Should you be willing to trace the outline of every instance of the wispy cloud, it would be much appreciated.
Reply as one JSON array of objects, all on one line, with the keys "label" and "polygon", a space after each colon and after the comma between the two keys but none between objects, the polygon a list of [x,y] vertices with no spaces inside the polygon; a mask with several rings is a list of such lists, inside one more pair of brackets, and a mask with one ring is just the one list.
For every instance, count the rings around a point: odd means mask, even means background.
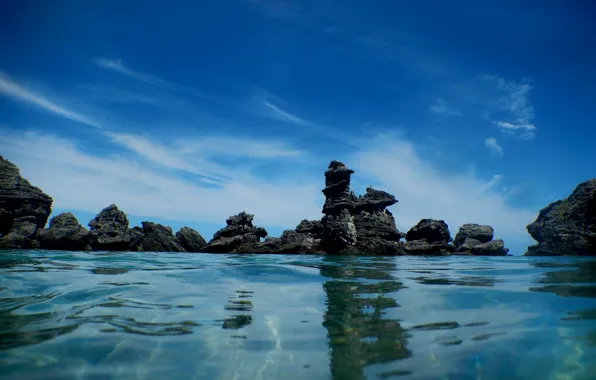
[{"label": "wispy cloud", "polygon": [[235,137],[207,136],[200,139],[190,140],[178,140],[175,145],[182,154],[186,156],[199,154],[210,157],[224,155],[230,157],[242,157],[259,159],[262,158],[285,158],[298,157],[302,152],[297,149],[293,149],[285,144],[275,141],[234,138]]},{"label": "wispy cloud", "polygon": [[4,73],[0,72],[0,93],[4,95],[25,103],[36,106],[46,111],[66,118],[75,121],[97,128],[102,128],[100,124],[85,116],[71,110],[65,108],[41,95],[35,93],[27,89],[18,83],[12,80]]},{"label": "wispy cloud", "polygon": [[496,138],[493,137],[489,137],[484,140],[485,145],[489,148],[494,155],[501,157],[504,155],[502,147],[499,144]]},{"label": "wispy cloud", "polygon": [[442,98],[437,98],[434,104],[432,104],[429,108],[432,113],[441,115],[454,116],[462,116],[462,113],[460,111],[453,109],[449,107],[446,100]]},{"label": "wispy cloud", "polygon": [[502,131],[510,133],[527,140],[534,138],[537,128],[533,122],[535,115],[535,111],[529,100],[530,93],[533,88],[528,81],[523,81],[518,83],[513,81],[508,81],[503,78],[492,75],[485,75],[485,80],[495,84],[500,95],[497,101],[497,105],[500,110],[507,113],[507,118],[493,121]]},{"label": "wispy cloud", "polygon": [[277,120],[290,123],[301,125],[311,125],[311,123],[295,115],[294,115],[278,106],[273,104],[267,100],[262,100],[262,103],[265,108],[265,115]]}]

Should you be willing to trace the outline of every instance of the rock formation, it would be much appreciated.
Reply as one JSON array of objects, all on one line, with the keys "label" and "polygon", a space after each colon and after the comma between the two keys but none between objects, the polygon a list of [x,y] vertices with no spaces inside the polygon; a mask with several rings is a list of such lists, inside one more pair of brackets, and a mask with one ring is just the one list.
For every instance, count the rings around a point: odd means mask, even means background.
[{"label": "rock formation", "polygon": [[136,232],[132,235],[136,235],[134,239],[130,244],[129,249],[135,251],[158,252],[184,252],[186,251],[174,235],[170,227],[151,222],[143,221],[141,228],[137,227],[133,229]]},{"label": "rock formation", "polygon": [[176,233],[176,237],[181,246],[188,252],[201,252],[207,245],[205,239],[195,230],[189,227],[183,227]]},{"label": "rock formation", "polygon": [[537,219],[527,226],[528,233],[539,243],[529,247],[525,255],[536,256],[575,255],[586,256],[596,256],[596,178],[579,184],[573,191],[568,198],[551,203],[539,212]]},{"label": "rock formation", "polygon": [[406,235],[406,242],[404,249],[406,253],[414,255],[448,255],[452,252],[454,247],[448,243],[452,241],[448,225],[442,220],[422,219],[418,224],[410,229]]},{"label": "rock formation", "polygon": [[90,250],[89,243],[89,231],[79,224],[75,216],[71,212],[58,214],[50,220],[49,228],[45,229],[39,230],[38,235],[39,244],[41,249],[76,251]]},{"label": "rock formation", "polygon": [[117,205],[113,204],[103,209],[94,219],[88,223],[90,230],[90,245],[93,250],[118,251],[126,251],[130,250],[131,243],[136,240],[141,238],[142,232],[138,229],[130,229],[128,220],[125,213],[118,209]]},{"label": "rock formation", "polygon": [[[247,246],[251,245],[257,247],[257,243],[263,238],[267,236],[267,231],[261,227],[255,227],[252,222],[255,216],[242,211],[240,214],[229,217],[226,221],[226,226],[215,233],[213,239],[209,241],[203,251],[211,253],[229,253],[234,252],[242,245]],[[241,250],[246,252],[246,247]]]},{"label": "rock formation", "polygon": [[453,242],[454,246],[458,254],[468,254],[488,256],[502,256],[507,255],[509,249],[504,247],[504,243],[502,239],[493,240],[494,231],[492,227],[487,225],[471,224],[463,224],[460,228]]},{"label": "rock formation", "polygon": [[38,219],[34,216],[22,216],[13,220],[12,228],[8,234],[0,238],[0,248],[23,248],[25,249],[38,248],[38,243],[36,239],[36,235],[38,230]]},{"label": "rock formation", "polygon": [[[9,248],[11,240],[16,244],[14,247],[30,248],[28,241],[35,238],[36,231],[44,227],[51,212],[52,198],[44,193],[40,188],[30,185],[29,181],[21,177],[19,170],[14,164],[0,156],[0,236],[3,236],[2,242],[2,246]],[[34,231],[30,231],[33,223],[35,227]]]}]

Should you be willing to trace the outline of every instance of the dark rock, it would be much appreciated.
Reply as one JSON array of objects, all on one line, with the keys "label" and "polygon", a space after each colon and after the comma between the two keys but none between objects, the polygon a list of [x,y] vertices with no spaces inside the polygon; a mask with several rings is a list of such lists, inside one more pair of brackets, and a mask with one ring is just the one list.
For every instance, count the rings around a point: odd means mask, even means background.
[{"label": "dark rock", "polygon": [[323,223],[319,220],[305,220],[307,219],[301,221],[295,230],[296,232],[306,234],[306,233],[310,234],[314,237],[319,239],[323,239]]},{"label": "dark rock", "polygon": [[211,253],[229,253],[236,252],[236,249],[242,245],[258,243],[260,239],[267,236],[267,231],[261,227],[255,227],[252,222],[254,218],[254,214],[249,214],[244,211],[237,215],[229,217],[226,221],[226,227],[216,232],[212,240],[208,242],[203,251]]},{"label": "dark rock", "polygon": [[0,156],[0,235],[6,235],[10,233],[13,228],[14,221],[18,218],[31,216],[35,218],[35,223],[37,230],[44,227],[51,212],[52,198],[47,195],[39,188],[31,185],[28,180],[21,177],[19,170],[14,164]]},{"label": "dark rock", "polygon": [[472,239],[480,242],[481,243],[486,243],[492,241],[494,235],[494,231],[492,227],[488,225],[470,224],[463,224],[460,228],[453,242],[456,247],[462,246],[467,239]]},{"label": "dark rock", "polygon": [[323,217],[324,235],[324,250],[330,254],[339,253],[346,247],[355,245],[357,241],[357,233],[353,217],[347,209],[343,209],[339,215],[326,215]]},{"label": "dark rock", "polygon": [[134,229],[128,229],[129,222],[124,212],[118,209],[116,205],[113,204],[103,209],[94,219],[92,219],[88,224],[90,228],[89,239],[89,244],[93,250],[118,251],[125,251],[130,250],[131,243],[139,240],[142,236],[142,230],[138,228]]},{"label": "dark rock", "polygon": [[404,246],[404,250],[406,254],[415,255],[450,255],[454,251],[454,247],[450,245],[443,242],[429,242],[423,238],[418,240],[413,240],[407,241]]},{"label": "dark rock", "polygon": [[423,219],[406,233],[406,239],[408,242],[418,240],[425,240],[430,243],[440,243],[447,244],[452,240],[449,233],[448,225],[443,220]]},{"label": "dark rock", "polygon": [[596,178],[580,183],[568,198],[551,203],[539,212],[537,219],[527,226],[528,233],[539,243],[529,247],[525,255],[546,256],[569,255],[592,256],[596,255]]},{"label": "dark rock", "polygon": [[384,211],[386,208],[395,204],[399,201],[392,195],[384,191],[375,189],[368,187],[365,194],[357,198],[355,202],[355,212],[358,213],[363,211],[366,212],[371,213],[375,211]]},{"label": "dark rock", "polygon": [[37,226],[38,220],[35,216],[25,216],[14,219],[11,231],[7,235],[0,237],[0,248],[39,248],[39,245],[36,239],[38,228]]},{"label": "dark rock", "polygon": [[163,226],[163,225],[151,222],[143,221],[141,231],[138,231],[136,238],[130,243],[130,250],[150,252],[185,252],[185,250],[179,242],[177,238],[173,235],[172,230],[169,226]]},{"label": "dark rock", "polygon": [[183,248],[188,252],[199,252],[204,249],[207,245],[206,241],[198,232],[193,229],[189,227],[182,227],[176,234],[177,239]]},{"label": "dark rock", "polygon": [[323,208],[323,213],[327,215],[339,215],[342,210],[346,209],[350,211],[354,209],[354,202],[353,195],[350,191],[350,178],[354,171],[348,168],[341,162],[335,160],[330,163],[327,171],[325,173],[325,184],[326,186],[323,192],[326,198]]},{"label": "dark rock", "polygon": [[404,235],[396,228],[395,221],[391,213],[385,209],[381,211],[372,211],[374,212],[363,211],[354,215],[354,223],[356,228],[358,240],[375,237],[391,241],[399,241]]},{"label": "dark rock", "polygon": [[57,215],[50,220],[49,228],[40,230],[39,229],[37,238],[42,249],[76,251],[86,250],[90,249],[88,244],[89,240],[89,231],[79,224],[75,216],[69,212],[65,212]]},{"label": "dark rock", "polygon": [[471,254],[471,249],[476,246],[477,246],[484,243],[480,241],[469,237],[465,239],[465,240],[462,245],[456,246],[457,250],[457,252],[470,252]]},{"label": "dark rock", "polygon": [[255,242],[243,244],[236,249],[236,253],[268,253],[291,254],[326,254],[321,248],[321,239],[315,238],[309,233],[301,233],[291,230],[285,230],[279,238],[273,237],[266,238],[264,242]]},{"label": "dark rock", "polygon": [[471,252],[473,255],[492,256],[506,256],[510,249],[504,247],[504,243],[502,239],[497,239],[471,247]]}]

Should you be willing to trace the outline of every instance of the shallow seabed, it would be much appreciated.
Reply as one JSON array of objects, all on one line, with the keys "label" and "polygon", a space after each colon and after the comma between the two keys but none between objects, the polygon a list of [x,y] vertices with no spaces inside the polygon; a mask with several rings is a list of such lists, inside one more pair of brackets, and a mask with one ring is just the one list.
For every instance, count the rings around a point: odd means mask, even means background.
[{"label": "shallow seabed", "polygon": [[509,379],[569,379],[596,380],[596,260],[577,258],[479,257],[322,257],[290,255],[239,255],[57,252],[41,251],[0,251],[0,378],[5,379],[251,379]]}]

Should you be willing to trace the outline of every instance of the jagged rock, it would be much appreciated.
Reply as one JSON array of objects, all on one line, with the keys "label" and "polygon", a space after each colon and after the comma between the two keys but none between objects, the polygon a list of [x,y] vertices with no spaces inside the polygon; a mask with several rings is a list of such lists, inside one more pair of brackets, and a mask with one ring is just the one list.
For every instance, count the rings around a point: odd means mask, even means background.
[{"label": "jagged rock", "polygon": [[354,209],[354,202],[352,194],[350,191],[350,178],[354,171],[346,167],[345,164],[339,161],[333,160],[328,167],[328,169],[325,173],[325,184],[326,186],[323,192],[326,198],[323,208],[323,213],[327,215],[339,215],[342,210],[346,209],[350,211]]},{"label": "jagged rock", "polygon": [[21,177],[19,170],[14,164],[0,156],[0,235],[6,235],[10,233],[13,228],[14,221],[18,218],[31,216],[35,218],[35,223],[37,230],[44,227],[51,212],[52,198],[44,193],[40,188],[30,185],[29,181]]},{"label": "jagged rock", "polygon": [[174,235],[173,236],[172,229],[168,226],[164,226],[153,222],[143,221],[141,229],[132,229],[139,232],[134,240],[130,243],[130,250],[136,251],[155,252],[185,252],[185,250]]},{"label": "jagged rock", "polygon": [[375,211],[384,211],[386,208],[395,204],[399,201],[392,195],[384,191],[380,190],[373,189],[372,187],[368,187],[365,194],[357,198],[354,203],[355,205],[355,212],[358,213],[363,211],[371,213]]},{"label": "jagged rock", "polygon": [[430,243],[436,243],[440,242],[446,244],[452,240],[450,234],[447,224],[443,220],[423,219],[406,233],[406,241],[425,240]]},{"label": "jagged rock", "polygon": [[291,230],[287,230],[282,233],[281,237],[267,237],[264,242],[255,242],[242,244],[237,248],[235,252],[240,253],[268,253],[291,254],[326,254],[321,248],[321,239],[315,238],[309,233],[301,233]]},{"label": "jagged rock", "polygon": [[112,204],[104,209],[93,219],[87,224],[90,228],[89,239],[89,244],[93,250],[118,251],[124,251],[129,250],[132,242],[137,241],[141,236],[143,231],[138,228],[134,229],[128,229],[129,223],[125,213],[118,209],[116,205]]},{"label": "jagged rock", "polygon": [[480,241],[472,238],[467,237],[464,242],[460,245],[456,246],[457,252],[464,253],[470,253],[471,255],[471,249],[476,246],[484,243]]},{"label": "jagged rock", "polygon": [[181,245],[187,252],[199,252],[204,249],[207,245],[205,240],[198,232],[193,229],[189,227],[183,227],[176,233],[176,237]]},{"label": "jagged rock", "polygon": [[578,184],[568,198],[551,203],[539,212],[537,219],[526,227],[528,232],[539,244],[529,247],[525,255],[542,256],[572,255],[591,256],[596,255],[596,178]]},{"label": "jagged rock", "polygon": [[492,240],[488,242],[476,245],[471,248],[471,252],[473,255],[490,256],[506,256],[510,249],[504,247],[504,242],[500,239],[495,239],[497,240]]},{"label": "jagged rock", "polygon": [[14,219],[11,231],[7,235],[0,237],[0,248],[38,248],[39,245],[36,239],[38,228],[37,226],[38,220],[35,216],[25,216]]},{"label": "jagged rock", "polygon": [[40,230],[39,229],[37,238],[42,249],[75,251],[91,249],[88,244],[89,240],[89,231],[79,224],[75,216],[69,212],[55,215],[50,221],[49,228]]},{"label": "jagged rock", "polygon": [[240,214],[229,217],[226,221],[227,226],[215,233],[213,239],[209,241],[203,251],[211,253],[229,253],[236,252],[236,248],[242,245],[257,243],[263,238],[267,236],[267,231],[261,227],[255,227],[252,222],[254,218],[254,214],[247,214],[244,210]]},{"label": "jagged rock", "polygon": [[480,242],[481,243],[486,243],[492,241],[494,234],[494,230],[491,226],[487,225],[471,224],[463,224],[460,228],[452,244],[459,247],[465,244],[466,239],[472,239]]},{"label": "jagged rock", "polygon": [[301,221],[298,225],[295,230],[296,232],[304,234],[310,234],[314,237],[319,239],[323,239],[323,223],[319,220],[305,220],[307,219]]},{"label": "jagged rock", "polygon": [[324,233],[324,247],[326,251],[331,254],[341,253],[344,248],[355,245],[357,241],[357,233],[353,217],[347,209],[343,209],[339,215],[327,215],[323,217]]}]

